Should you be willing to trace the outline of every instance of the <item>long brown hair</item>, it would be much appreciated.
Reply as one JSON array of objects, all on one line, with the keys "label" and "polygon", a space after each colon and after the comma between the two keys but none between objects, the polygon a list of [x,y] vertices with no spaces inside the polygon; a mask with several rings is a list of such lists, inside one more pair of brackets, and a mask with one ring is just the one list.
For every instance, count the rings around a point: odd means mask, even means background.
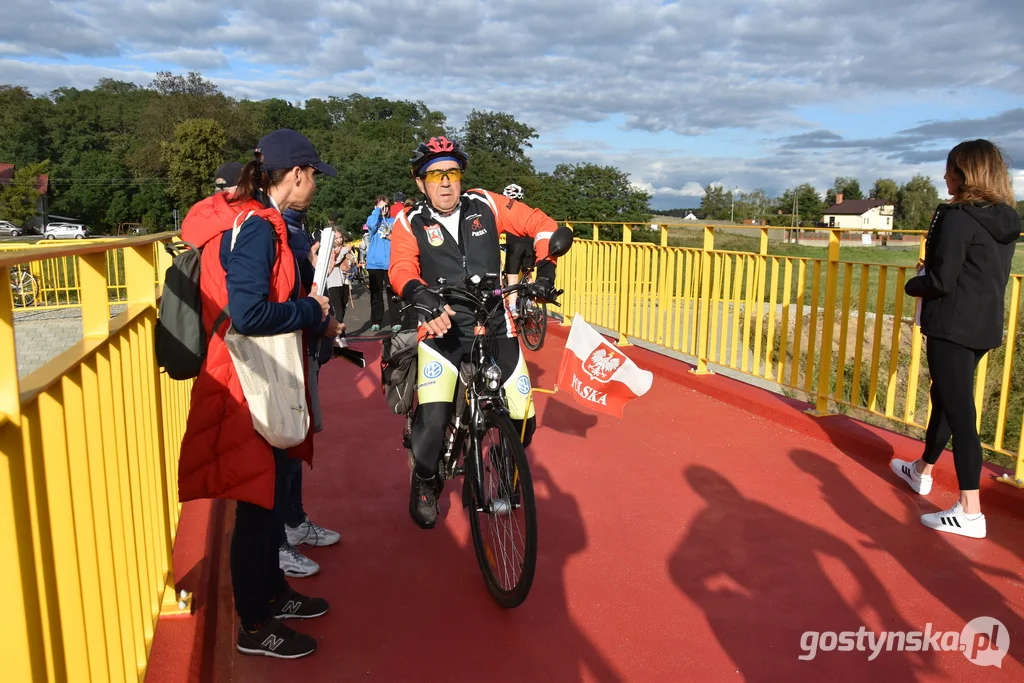
[{"label": "long brown hair", "polygon": [[960,142],[951,150],[947,158],[946,172],[955,174],[962,182],[953,199],[954,203],[988,202],[1015,207],[1016,203],[1010,175],[1005,157],[999,147],[984,139]]}]

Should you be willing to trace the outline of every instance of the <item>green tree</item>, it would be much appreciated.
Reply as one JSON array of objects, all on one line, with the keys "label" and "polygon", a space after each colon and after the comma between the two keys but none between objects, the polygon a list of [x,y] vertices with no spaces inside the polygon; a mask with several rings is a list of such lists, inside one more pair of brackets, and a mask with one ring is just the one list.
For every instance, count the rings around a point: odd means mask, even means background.
[{"label": "green tree", "polygon": [[869,195],[873,198],[882,200],[895,206],[899,196],[899,187],[895,180],[888,178],[878,178],[875,182]]},{"label": "green tree", "polygon": [[939,202],[939,195],[932,181],[926,176],[919,174],[900,187],[896,209],[895,223],[898,230],[926,230],[929,226],[932,215]]},{"label": "green tree", "polygon": [[648,205],[650,194],[631,185],[628,174],[612,166],[600,166],[589,163],[574,164],[558,164],[552,176],[561,195],[559,206],[548,214],[555,218],[565,220],[611,222],[648,222],[651,214]]},{"label": "green tree", "polygon": [[856,178],[843,176],[836,176],[832,187],[826,192],[825,205],[825,209],[835,204],[839,193],[843,194],[845,200],[856,200],[863,199],[863,194],[860,187],[859,182]]},{"label": "green tree", "polygon": [[0,163],[12,163],[19,167],[39,162],[48,158],[48,135],[46,119],[52,104],[47,98],[34,98],[26,88],[0,85]]},{"label": "green tree", "polygon": [[812,227],[821,221],[824,209],[820,195],[812,185],[804,183],[795,188],[787,189],[779,199],[776,205],[776,210],[783,212],[780,217],[777,213],[772,225],[792,225],[793,219],[792,215],[795,207],[798,216],[797,225],[805,227]]},{"label": "green tree", "polygon": [[84,151],[72,161],[66,161],[55,168],[52,179],[54,200],[51,205],[51,212],[80,219],[93,231],[98,233],[107,232],[114,226],[108,219],[108,212],[112,198],[120,192],[126,192],[131,181],[124,166],[115,153],[101,150]]},{"label": "green tree", "polygon": [[760,220],[765,218],[772,206],[772,200],[763,189],[759,188],[749,192],[736,191],[734,195],[735,204],[730,214],[734,216],[735,221],[742,222],[749,219]]},{"label": "green tree", "polygon": [[730,195],[726,193],[721,185],[717,184],[708,184],[704,189],[704,197],[701,198],[700,210],[706,220],[721,220],[729,217],[730,211]]},{"label": "green tree", "polygon": [[226,136],[223,126],[211,119],[192,119],[179,124],[175,129],[173,142],[164,144],[164,157],[169,167],[169,192],[180,208],[189,207],[207,195],[212,188],[212,181],[217,168],[223,160],[223,150],[226,144]]},{"label": "green tree", "polygon": [[499,192],[510,183],[517,183],[525,188],[530,184],[527,179],[536,174],[533,165],[525,150],[532,146],[531,140],[538,137],[535,129],[516,120],[512,115],[499,112],[484,112],[473,110],[469,115],[463,128],[457,134],[470,159],[467,175],[467,184]]},{"label": "green tree", "polygon": [[14,222],[19,225],[37,214],[37,207],[40,195],[38,188],[38,177],[47,171],[49,162],[41,162],[16,169],[11,183],[0,187],[0,218]]}]

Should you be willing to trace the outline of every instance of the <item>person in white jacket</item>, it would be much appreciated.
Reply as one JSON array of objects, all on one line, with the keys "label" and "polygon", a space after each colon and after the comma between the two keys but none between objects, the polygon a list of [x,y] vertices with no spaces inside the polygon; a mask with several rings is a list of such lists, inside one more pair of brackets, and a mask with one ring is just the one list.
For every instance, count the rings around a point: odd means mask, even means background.
[{"label": "person in white jacket", "polygon": [[[350,282],[356,273],[356,259],[351,247],[345,244],[341,249],[337,258],[336,267],[329,272],[326,283],[327,296],[339,322],[343,322],[347,306],[351,298]],[[344,327],[341,332],[335,339],[335,345],[342,347],[347,346]],[[341,230],[332,219],[328,226],[335,231],[336,243],[341,243]]]}]

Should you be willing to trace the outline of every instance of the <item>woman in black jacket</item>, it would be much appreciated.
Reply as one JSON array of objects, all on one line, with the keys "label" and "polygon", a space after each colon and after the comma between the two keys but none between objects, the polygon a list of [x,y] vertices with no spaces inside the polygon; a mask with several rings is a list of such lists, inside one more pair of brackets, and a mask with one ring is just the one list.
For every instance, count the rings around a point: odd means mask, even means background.
[{"label": "woman in black jacket", "polygon": [[894,458],[890,467],[917,493],[925,496],[932,488],[932,469],[952,435],[954,459],[961,499],[950,510],[922,515],[922,524],[937,530],[975,538],[985,538],[986,523],[980,507],[979,492],[982,457],[973,392],[975,369],[986,352],[1003,344],[1004,327],[1004,298],[1016,241],[1022,232],[1009,172],[1000,150],[986,139],[959,143],[948,155],[945,178],[953,202],[938,206],[928,233],[925,257],[917,276],[906,282],[905,293],[923,299],[920,326],[927,339],[926,351],[931,379],[932,412],[927,428],[923,458],[910,463]]}]

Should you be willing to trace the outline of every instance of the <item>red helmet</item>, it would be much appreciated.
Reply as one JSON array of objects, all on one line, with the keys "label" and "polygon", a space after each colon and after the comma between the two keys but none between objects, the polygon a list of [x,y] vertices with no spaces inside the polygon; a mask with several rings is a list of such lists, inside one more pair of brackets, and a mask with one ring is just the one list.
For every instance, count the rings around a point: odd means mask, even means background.
[{"label": "red helmet", "polygon": [[459,143],[444,136],[431,137],[427,142],[419,144],[410,160],[413,177],[418,176],[423,168],[432,161],[439,158],[449,157],[457,161],[464,171],[468,165],[468,157]]}]

